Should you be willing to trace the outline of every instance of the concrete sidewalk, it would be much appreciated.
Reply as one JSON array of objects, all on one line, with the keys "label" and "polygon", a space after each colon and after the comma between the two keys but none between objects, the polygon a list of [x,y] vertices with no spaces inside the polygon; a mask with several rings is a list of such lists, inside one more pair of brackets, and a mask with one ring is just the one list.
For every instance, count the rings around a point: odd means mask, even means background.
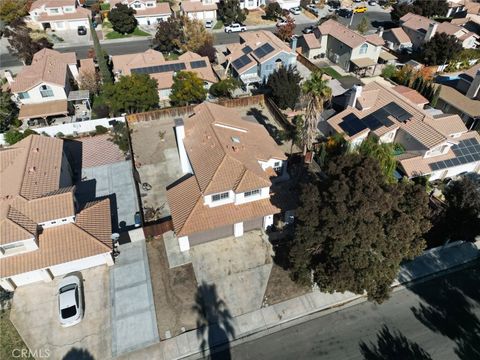
[{"label": "concrete sidewalk", "polygon": [[[246,341],[246,337],[260,337],[302,321],[306,321],[308,316],[324,311],[331,310],[338,307],[352,305],[366,300],[365,296],[358,295],[351,293],[336,293],[330,294],[317,291],[293,299],[232,318],[231,324],[235,338],[230,340],[230,346]],[[443,273],[478,259],[479,255],[480,241],[475,244],[462,242],[453,243],[448,246],[427,251],[415,260],[402,265],[399,275],[392,287],[399,287],[413,281],[417,281]],[[201,351],[202,341],[214,346],[221,344],[215,339],[209,341],[207,334],[218,332],[220,326],[211,326],[203,332],[203,336],[197,337],[196,331],[191,331],[135,352],[125,355],[122,359],[152,358],[163,359],[197,358],[202,356]],[[208,331],[211,329],[217,329],[217,331]],[[224,343],[227,337],[222,337]]]}]

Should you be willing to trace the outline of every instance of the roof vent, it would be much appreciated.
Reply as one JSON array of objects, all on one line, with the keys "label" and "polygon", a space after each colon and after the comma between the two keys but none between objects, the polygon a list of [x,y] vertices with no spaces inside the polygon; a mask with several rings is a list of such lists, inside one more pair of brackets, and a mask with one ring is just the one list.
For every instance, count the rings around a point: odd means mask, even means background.
[{"label": "roof vent", "polygon": [[231,138],[232,142],[236,143],[240,143],[240,138],[236,136],[232,136]]},{"label": "roof vent", "polygon": [[37,147],[32,150],[36,153],[40,152],[39,151],[39,148]]},{"label": "roof vent", "polygon": [[29,173],[33,173],[36,172],[36,168],[37,167],[33,166],[29,169]]}]

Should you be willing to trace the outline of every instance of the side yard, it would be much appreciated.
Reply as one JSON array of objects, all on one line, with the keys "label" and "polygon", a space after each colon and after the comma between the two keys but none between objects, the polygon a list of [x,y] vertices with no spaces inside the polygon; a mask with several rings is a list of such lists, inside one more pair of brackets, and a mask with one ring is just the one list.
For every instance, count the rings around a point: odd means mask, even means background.
[{"label": "side yard", "polygon": [[[18,332],[10,320],[10,310],[0,310],[0,359],[4,360],[17,358],[19,354],[23,354],[28,351],[28,348],[23,341]],[[26,356],[22,356],[22,358],[34,359],[28,353]]]}]

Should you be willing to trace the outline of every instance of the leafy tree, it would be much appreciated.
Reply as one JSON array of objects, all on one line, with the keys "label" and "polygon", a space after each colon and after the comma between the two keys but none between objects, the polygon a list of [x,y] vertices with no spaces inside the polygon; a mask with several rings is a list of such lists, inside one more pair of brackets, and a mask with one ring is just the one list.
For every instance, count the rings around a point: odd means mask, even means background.
[{"label": "leafy tree", "polygon": [[301,205],[297,211],[297,225],[295,231],[295,240],[290,251],[290,259],[293,265],[291,274],[294,280],[304,283],[310,283],[312,279],[317,283],[322,291],[350,291],[361,295],[366,290],[369,300],[381,302],[387,299],[391,290],[390,286],[398,273],[400,263],[406,259],[412,259],[420,254],[426,245],[422,237],[430,225],[428,218],[428,197],[422,187],[409,183],[387,184],[377,161],[371,158],[351,153],[339,157],[327,166],[325,179],[320,182],[305,185],[301,195]]},{"label": "leafy tree", "polygon": [[361,34],[363,35],[364,34],[368,31],[370,24],[370,23],[367,17],[363,16],[359,24],[357,26],[357,31]]},{"label": "leafy tree", "polygon": [[33,134],[37,134],[34,130],[28,129],[26,129],[23,133],[16,129],[10,129],[4,134],[4,138],[6,142],[10,145],[12,145]]},{"label": "leafy tree", "polygon": [[480,176],[476,182],[466,177],[462,177],[461,180],[454,181],[445,190],[445,197],[447,206],[444,217],[445,221],[443,222],[447,227],[446,231],[450,240],[461,240],[474,241],[476,236],[480,235]]},{"label": "leafy tree", "polygon": [[184,71],[180,71],[175,75],[172,87],[171,88],[170,101],[173,106],[183,106],[188,105],[194,103],[200,103],[206,99],[207,91],[204,87],[204,83],[202,79],[200,79],[196,73],[192,72]]},{"label": "leafy tree", "polygon": [[417,0],[412,4],[408,4],[407,2],[397,3],[393,4],[391,13],[391,17],[393,21],[399,21],[399,19],[408,13],[412,13],[420,15],[425,17],[430,18],[434,16],[446,16],[448,9],[448,5],[446,0]]},{"label": "leafy tree", "polygon": [[302,92],[306,100],[305,116],[306,120],[306,124],[304,132],[304,155],[308,149],[311,149],[316,137],[319,118],[324,108],[324,104],[332,98],[332,90],[328,85],[328,81],[323,79],[323,74],[319,69],[311,74],[311,78],[305,81],[302,86]]},{"label": "leafy tree", "polygon": [[282,66],[273,72],[268,78],[266,86],[271,90],[271,96],[277,106],[281,109],[294,108],[299,98],[301,92],[300,83],[302,78],[296,68],[292,66],[286,67]]},{"label": "leafy tree", "polygon": [[211,85],[209,92],[212,96],[218,97],[231,98],[232,96],[232,92],[240,86],[240,84],[238,80],[230,77],[230,78],[225,79]]},{"label": "leafy tree", "polygon": [[114,115],[119,114],[124,112],[129,114],[137,112],[144,112],[158,107],[159,99],[156,80],[145,74],[134,74],[126,76],[121,76],[119,80],[113,84],[108,84],[103,87],[103,96],[105,104],[109,106],[110,110]]},{"label": "leafy tree", "polygon": [[295,27],[296,27],[294,19],[289,15],[287,15],[286,18],[286,24],[277,28],[275,35],[283,41],[289,41],[292,37],[294,34]]},{"label": "leafy tree", "polygon": [[199,48],[205,45],[213,45],[213,37],[211,33],[207,32],[203,23],[196,19],[192,20],[187,17],[182,17],[183,29],[183,35],[181,38],[180,48],[184,51],[188,51],[197,52]]},{"label": "leafy tree", "polygon": [[135,29],[137,25],[137,21],[134,15],[137,11],[127,5],[121,3],[117,3],[115,7],[108,13],[108,18],[112,25],[113,29],[119,33],[123,34],[132,33]]},{"label": "leafy tree", "polygon": [[428,65],[437,65],[444,64],[453,59],[462,49],[462,45],[457,38],[453,35],[449,35],[445,33],[436,33],[431,40],[426,43],[423,48],[422,55],[424,62]]},{"label": "leafy tree", "polygon": [[89,25],[93,43],[94,44],[94,48],[96,60],[98,64],[101,78],[103,84],[109,84],[113,83],[113,78],[107,63],[108,54],[101,48],[98,36],[92,22],[91,18],[89,16]]},{"label": "leafy tree", "polygon": [[286,128],[281,132],[280,136],[283,141],[290,141],[290,156],[293,152],[293,147],[295,144],[300,145],[302,141],[302,136],[304,124],[303,116],[298,115],[293,118],[292,122],[292,126]]},{"label": "leafy tree", "polygon": [[98,95],[101,89],[101,81],[99,73],[97,71],[93,70],[94,71],[81,71],[78,78],[79,88],[82,90],[87,90],[89,91],[91,95]]},{"label": "leafy tree", "polygon": [[119,149],[125,153],[129,152],[129,131],[125,122],[121,122],[119,121],[114,124],[112,134],[111,132],[111,137],[108,139],[111,141],[119,147]]},{"label": "leafy tree", "polygon": [[152,41],[154,48],[161,52],[165,53],[169,53],[175,51],[179,49],[179,42],[183,36],[182,26],[182,22],[180,18],[175,16],[170,16],[166,21],[158,22],[156,34]]},{"label": "leafy tree", "polygon": [[398,2],[392,5],[391,18],[394,21],[398,22],[400,18],[410,12],[413,12],[413,8],[411,4],[409,4],[406,2]]},{"label": "leafy tree", "polygon": [[438,85],[436,86],[431,99],[430,100],[430,105],[435,108],[437,104],[439,97],[442,85]]},{"label": "leafy tree", "polygon": [[53,44],[43,37],[35,40],[32,39],[30,35],[32,30],[26,26],[22,19],[18,19],[9,25],[11,26],[5,28],[4,35],[8,40],[9,45],[7,47],[9,52],[14,56],[20,59],[27,65],[31,64],[34,54],[44,48],[52,48]]},{"label": "leafy tree", "polygon": [[282,14],[282,9],[278,2],[272,2],[268,4],[265,10],[265,16],[267,19],[274,20],[281,16]]},{"label": "leafy tree", "polygon": [[197,52],[199,55],[208,57],[208,58],[211,63],[215,62],[216,58],[216,50],[214,46],[210,43],[205,43],[199,47],[197,51]]},{"label": "leafy tree", "polygon": [[372,137],[368,137],[357,147],[356,151],[363,156],[371,157],[377,160],[383,173],[383,174],[388,182],[393,183],[396,181],[394,176],[394,172],[396,168],[396,160],[393,154],[394,153],[393,144],[389,143],[380,143],[378,138]]},{"label": "leafy tree", "polygon": [[3,0],[0,3],[0,18],[4,23],[5,25],[9,25],[16,20],[20,19],[27,15],[32,2],[31,0]]},{"label": "leafy tree", "polygon": [[391,64],[387,64],[382,70],[382,74],[381,72],[382,77],[389,79],[391,79],[395,76],[396,72],[396,68],[395,65]]},{"label": "leafy tree", "polygon": [[3,91],[1,86],[0,88],[0,133],[6,132],[14,122],[18,113],[18,109],[15,104],[11,99],[12,94],[9,92]]},{"label": "leafy tree", "polygon": [[245,11],[241,9],[239,1],[235,0],[222,0],[218,5],[218,17],[222,20],[225,25],[229,25],[233,23],[242,23],[246,20],[246,15]]}]

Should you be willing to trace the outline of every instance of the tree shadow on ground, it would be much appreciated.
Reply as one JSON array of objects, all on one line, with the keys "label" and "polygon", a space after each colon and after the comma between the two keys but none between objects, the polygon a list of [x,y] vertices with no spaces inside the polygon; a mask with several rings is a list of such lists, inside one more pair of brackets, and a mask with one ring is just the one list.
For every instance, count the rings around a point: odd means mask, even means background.
[{"label": "tree shadow on ground", "polygon": [[480,289],[477,284],[480,276],[480,269],[477,262],[475,267],[467,271],[462,271],[461,275],[453,274],[443,277],[440,282],[420,284],[409,288],[424,301],[417,307],[412,307],[411,310],[417,319],[433,331],[442,334],[455,342],[456,346],[454,350],[458,357],[463,360],[480,359],[480,321],[474,312],[480,305]]},{"label": "tree shadow on ground", "polygon": [[70,349],[68,353],[63,357],[63,360],[95,360],[88,350],[84,349],[77,348],[73,347],[75,348]]},{"label": "tree shadow on ground", "polygon": [[270,135],[278,145],[282,145],[283,143],[281,132],[282,129],[277,128],[277,127],[269,122],[269,118],[265,115],[264,115],[263,111],[257,108],[252,107],[248,110],[247,115],[252,116],[253,116],[258,123],[264,126]]},{"label": "tree shadow on ground", "polygon": [[235,338],[235,332],[232,322],[232,316],[224,301],[219,298],[215,284],[208,284],[202,280],[201,285],[197,288],[197,292],[195,296],[195,304],[192,309],[197,313],[197,338],[202,339],[200,349],[204,358],[207,345],[210,350],[210,354],[209,358],[213,360],[226,360],[231,359],[230,348],[229,343],[231,339]]},{"label": "tree shadow on ground", "polygon": [[432,360],[432,357],[417,344],[410,341],[402,334],[398,331],[393,332],[384,324],[377,335],[377,343],[366,344],[365,342],[361,342],[359,346],[362,354],[365,360],[403,359],[414,360]]}]

